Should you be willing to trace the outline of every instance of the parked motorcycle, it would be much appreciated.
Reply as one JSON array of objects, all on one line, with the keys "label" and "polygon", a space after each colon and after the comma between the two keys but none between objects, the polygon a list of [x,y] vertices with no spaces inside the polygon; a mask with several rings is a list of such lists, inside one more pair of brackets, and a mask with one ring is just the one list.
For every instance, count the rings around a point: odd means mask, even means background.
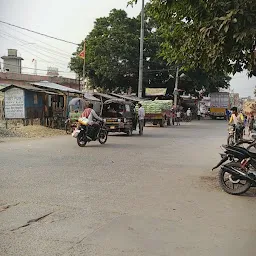
[{"label": "parked motorcycle", "polygon": [[[225,150],[225,153],[220,154],[222,159],[220,161],[212,170],[216,169],[220,166],[222,166],[219,171],[218,177],[219,179],[219,183],[222,189],[226,192],[233,195],[239,195],[244,193],[250,189],[250,187],[256,187],[256,153],[251,152],[247,149],[237,146],[223,146]],[[229,160],[229,163],[223,164]]]},{"label": "parked motorcycle", "polygon": [[104,144],[107,142],[108,132],[106,127],[105,126],[104,122],[99,122],[100,128],[98,134],[92,138],[92,136],[89,136],[94,128],[94,127],[87,125],[81,125],[80,127],[76,139],[77,137],[77,142],[78,146],[83,147],[85,147],[87,143],[91,142],[92,141],[96,141],[98,140],[100,144]]}]

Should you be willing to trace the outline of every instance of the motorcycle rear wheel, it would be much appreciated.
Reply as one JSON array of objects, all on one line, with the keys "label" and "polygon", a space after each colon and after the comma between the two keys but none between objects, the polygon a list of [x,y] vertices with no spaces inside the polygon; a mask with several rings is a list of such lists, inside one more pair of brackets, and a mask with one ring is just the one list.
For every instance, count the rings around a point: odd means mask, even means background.
[{"label": "motorcycle rear wheel", "polygon": [[[250,182],[246,180],[242,180],[235,177],[225,171],[221,169],[220,170],[218,175],[219,181],[219,183],[221,187],[226,193],[234,195],[240,195],[246,192],[250,189],[251,185],[251,183]],[[240,163],[236,162],[231,162],[226,165],[235,168],[233,169],[238,169],[241,171],[243,171]],[[227,185],[230,184],[230,186]]]},{"label": "motorcycle rear wheel", "polygon": [[100,130],[99,139],[99,143],[101,144],[105,144],[107,142],[108,132],[106,130],[102,130],[101,132]]}]

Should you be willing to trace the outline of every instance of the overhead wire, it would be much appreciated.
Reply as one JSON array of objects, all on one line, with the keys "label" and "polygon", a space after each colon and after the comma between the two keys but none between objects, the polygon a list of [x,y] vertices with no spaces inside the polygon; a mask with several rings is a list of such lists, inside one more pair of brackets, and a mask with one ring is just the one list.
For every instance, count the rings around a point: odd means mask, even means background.
[{"label": "overhead wire", "polygon": [[[60,65],[64,67],[64,66],[67,65],[62,62],[50,61],[42,58],[36,54],[26,49],[25,48],[24,50],[25,46],[20,44],[22,46],[20,46],[23,50],[23,51],[27,52],[33,56],[37,57],[40,60],[44,62],[49,64],[52,63],[54,65],[56,65],[56,62],[59,66]],[[6,39],[9,40],[13,41],[13,40],[5,36],[0,34],[0,36],[1,36]],[[40,55],[45,55],[43,54],[42,54]],[[45,56],[47,57],[46,54]],[[68,66],[65,67],[66,68]]]},{"label": "overhead wire", "polygon": [[[34,37],[32,37],[24,33],[22,33],[22,32],[11,27],[8,27],[8,28],[16,33],[18,33],[24,36],[32,39],[36,41],[51,47],[52,48],[57,49],[55,50],[51,49],[47,47],[39,45],[38,43],[35,43],[36,46],[40,47],[55,53],[61,55],[65,55],[70,58],[70,56],[71,54],[66,52],[63,50],[47,43],[40,40]],[[3,25],[5,29],[6,27],[6,25],[0,23],[0,25]]]},{"label": "overhead wire", "polygon": [[[1,34],[13,39],[26,44],[31,44],[27,41],[23,40],[11,35],[8,33],[1,30],[0,29]],[[37,53],[42,55],[48,58],[53,59],[59,61],[57,62],[62,64],[61,65],[65,63],[63,62],[58,62],[61,61],[65,61],[63,60],[57,59],[56,57],[50,56],[37,50]],[[27,45],[22,45],[20,42],[21,47],[25,48],[29,48],[28,47]],[[15,41],[18,45],[19,43]],[[58,55],[57,57],[59,57]]]},{"label": "overhead wire", "polygon": [[[21,66],[22,69],[28,69],[42,71],[48,71],[50,70],[40,69],[36,68],[26,67]],[[69,73],[75,73],[71,71],[72,72],[61,71],[63,70],[58,70],[59,73],[65,73],[69,74],[67,73],[71,74]],[[7,66],[20,67],[19,65],[10,64],[6,64]],[[0,61],[0,64],[4,64],[4,62]]]},{"label": "overhead wire", "polygon": [[80,45],[79,44],[69,41],[59,38],[55,37],[42,33],[29,29],[28,29],[24,27],[18,26],[4,21],[0,20],[0,24],[1,23],[14,27],[24,30],[28,31],[32,33],[33,33],[46,37],[57,40],[63,42],[70,44],[76,45]]}]

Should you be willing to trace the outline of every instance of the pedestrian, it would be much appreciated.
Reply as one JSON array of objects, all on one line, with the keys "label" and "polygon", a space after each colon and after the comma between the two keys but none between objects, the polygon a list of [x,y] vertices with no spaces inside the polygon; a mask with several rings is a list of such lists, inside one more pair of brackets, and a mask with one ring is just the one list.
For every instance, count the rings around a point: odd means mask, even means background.
[{"label": "pedestrian", "polygon": [[145,116],[145,111],[141,103],[139,103],[138,106],[139,106],[138,113],[139,129],[139,134],[142,135],[143,135],[144,122]]},{"label": "pedestrian", "polygon": [[199,121],[201,117],[201,112],[199,108],[198,109],[197,116]]},{"label": "pedestrian", "polygon": [[229,121],[230,117],[230,112],[227,108],[225,111],[226,116],[226,120]]},{"label": "pedestrian", "polygon": [[252,113],[251,116],[249,119],[248,125],[249,131],[249,135],[250,135],[254,127],[255,119],[254,120],[254,116]]},{"label": "pedestrian", "polygon": [[180,109],[179,111],[178,109],[176,113],[176,118],[177,126],[180,125],[181,113]]},{"label": "pedestrian", "polygon": [[188,108],[186,113],[187,117],[187,120],[190,121],[191,121],[191,115],[192,113],[190,108]]},{"label": "pedestrian", "polygon": [[175,122],[176,116],[174,108],[172,111],[172,124],[175,125]]}]

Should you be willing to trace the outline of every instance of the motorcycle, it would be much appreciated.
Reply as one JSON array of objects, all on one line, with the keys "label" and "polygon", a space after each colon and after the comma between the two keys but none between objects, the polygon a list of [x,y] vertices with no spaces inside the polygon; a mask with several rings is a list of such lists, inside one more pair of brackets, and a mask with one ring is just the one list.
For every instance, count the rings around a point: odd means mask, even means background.
[{"label": "motorcycle", "polygon": [[229,136],[228,136],[227,140],[227,144],[230,145],[234,145],[238,143],[238,142],[240,142],[238,141],[243,139],[243,131],[242,127],[237,127],[234,125],[230,125],[228,129]]},{"label": "motorcycle", "polygon": [[87,143],[91,142],[92,141],[96,141],[98,140],[100,144],[105,144],[107,141],[108,136],[108,132],[104,122],[99,122],[100,127],[99,130],[98,134],[92,138],[92,137],[88,136],[91,134],[92,130],[92,129],[96,129],[94,127],[87,125],[81,125],[79,129],[78,128],[78,133],[76,137],[78,146],[83,147],[85,147]]},{"label": "motorcycle", "polygon": [[[248,149],[237,146],[223,146],[225,151],[221,156],[221,160],[212,170],[216,169],[220,166],[222,166],[219,171],[218,177],[221,188],[227,193],[234,195],[239,195],[244,193],[248,191],[252,187],[256,187],[256,153],[250,152]],[[228,164],[223,164],[229,160],[231,161]]]}]

